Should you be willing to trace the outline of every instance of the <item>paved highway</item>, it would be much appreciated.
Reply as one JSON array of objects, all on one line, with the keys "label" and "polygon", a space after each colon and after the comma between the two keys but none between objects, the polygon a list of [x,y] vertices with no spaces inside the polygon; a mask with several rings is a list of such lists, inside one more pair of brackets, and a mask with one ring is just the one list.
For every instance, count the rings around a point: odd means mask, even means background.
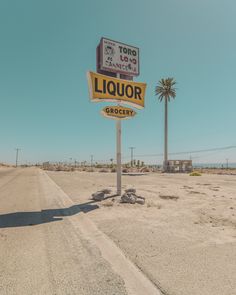
[{"label": "paved highway", "polygon": [[7,168],[0,168],[0,295],[7,295],[123,295],[161,295],[154,284],[133,264],[129,261],[123,253],[106,235],[101,232],[85,213],[99,208],[97,204],[89,201],[81,208],[71,200],[69,196],[42,170],[34,168]]},{"label": "paved highway", "polygon": [[101,255],[99,249],[79,232],[70,221],[71,216],[79,214],[79,209],[74,206],[68,208],[64,207],[57,195],[57,191],[53,184],[47,181],[46,175],[41,171],[35,168],[19,169],[0,169],[0,295],[47,295],[51,294],[72,295],[91,295],[95,294],[108,295],[127,294],[123,279],[113,271],[110,265]]}]

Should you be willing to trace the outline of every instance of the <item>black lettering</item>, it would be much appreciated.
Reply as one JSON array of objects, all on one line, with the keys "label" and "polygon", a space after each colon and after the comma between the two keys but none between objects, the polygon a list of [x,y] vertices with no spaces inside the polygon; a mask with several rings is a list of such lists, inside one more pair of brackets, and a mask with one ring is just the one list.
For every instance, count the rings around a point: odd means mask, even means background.
[{"label": "black lettering", "polygon": [[134,91],[135,89],[135,99],[141,99],[139,100],[143,99],[141,97],[141,93],[142,91],[140,87],[136,86],[135,85]]},{"label": "black lettering", "polygon": [[119,46],[120,52],[121,54],[122,52],[122,46]]},{"label": "black lettering", "polygon": [[123,97],[124,95],[124,84],[123,83],[121,84],[122,83],[117,83],[117,92],[118,96],[119,96]]},{"label": "black lettering", "polygon": [[95,92],[102,93],[102,90],[98,89],[98,80],[99,79],[95,78]]},{"label": "black lettering", "polygon": [[103,93],[106,94],[106,80],[104,78],[103,83]]},{"label": "black lettering", "polygon": [[108,115],[109,113],[109,108],[106,108],[105,111]]},{"label": "black lettering", "polygon": [[115,96],[116,94],[116,86],[114,82],[113,81],[109,81],[107,84],[107,90],[109,94]]},{"label": "black lettering", "polygon": [[137,53],[136,50],[133,50],[132,53],[133,56],[136,56]]},{"label": "black lettering", "polygon": [[[131,85],[127,85],[126,88],[126,95],[128,98],[132,98],[133,96],[133,87]],[[130,88],[130,92],[129,90]]]}]

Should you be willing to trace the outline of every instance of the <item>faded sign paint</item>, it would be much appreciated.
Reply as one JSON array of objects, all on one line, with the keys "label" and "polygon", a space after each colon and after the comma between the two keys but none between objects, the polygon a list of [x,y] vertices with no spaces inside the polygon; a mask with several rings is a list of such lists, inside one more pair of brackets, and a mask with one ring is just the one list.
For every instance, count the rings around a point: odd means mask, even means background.
[{"label": "faded sign paint", "polygon": [[131,76],[139,76],[139,49],[136,47],[124,44],[120,42],[114,41],[106,38],[102,38],[100,44],[100,66],[101,70],[123,74]]}]

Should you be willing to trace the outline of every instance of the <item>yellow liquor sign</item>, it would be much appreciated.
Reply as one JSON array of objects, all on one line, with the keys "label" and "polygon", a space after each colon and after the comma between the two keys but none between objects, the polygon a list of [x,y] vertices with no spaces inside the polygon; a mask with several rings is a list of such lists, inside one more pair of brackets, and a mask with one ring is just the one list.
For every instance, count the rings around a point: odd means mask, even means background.
[{"label": "yellow liquor sign", "polygon": [[133,117],[137,114],[136,113],[133,109],[121,106],[108,106],[104,108],[103,109],[101,112],[103,116],[115,119],[125,119]]},{"label": "yellow liquor sign", "polygon": [[144,107],[145,89],[146,91],[146,83],[135,82],[111,77],[99,74],[92,72],[88,72],[88,79],[90,95],[91,100],[97,102],[103,101],[118,102],[128,104],[140,109]]}]

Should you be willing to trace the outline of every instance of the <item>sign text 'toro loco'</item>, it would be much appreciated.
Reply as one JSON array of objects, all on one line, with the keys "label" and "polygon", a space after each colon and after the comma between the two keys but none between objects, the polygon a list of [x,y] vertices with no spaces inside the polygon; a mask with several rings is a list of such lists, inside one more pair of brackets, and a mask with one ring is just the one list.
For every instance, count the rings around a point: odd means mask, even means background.
[{"label": "sign text 'toro loco'", "polygon": [[139,48],[132,46],[105,38],[102,38],[100,42],[100,55],[99,60],[100,68],[107,71],[124,74],[132,76],[139,76]]},{"label": "sign text 'toro loco'", "polygon": [[87,73],[90,95],[92,101],[100,102],[101,101],[122,102],[140,109],[144,107],[144,102],[146,87],[146,83],[134,82],[132,81],[119,79],[99,74],[92,72]]}]

